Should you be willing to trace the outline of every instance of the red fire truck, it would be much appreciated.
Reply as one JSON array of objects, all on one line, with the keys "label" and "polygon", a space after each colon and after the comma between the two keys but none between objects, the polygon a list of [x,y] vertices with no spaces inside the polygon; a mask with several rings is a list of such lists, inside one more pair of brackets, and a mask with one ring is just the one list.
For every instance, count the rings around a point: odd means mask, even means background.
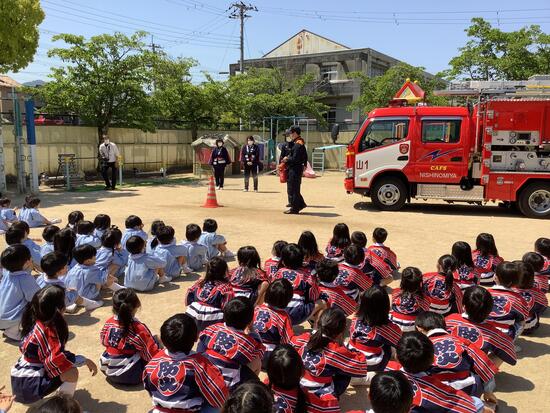
[{"label": "red fire truck", "polygon": [[346,191],[370,197],[374,206],[382,210],[397,211],[412,199],[439,199],[450,203],[461,202],[479,204],[498,202],[517,207],[525,216],[539,218],[550,217],[550,76],[538,76],[525,81],[506,82],[474,81],[451,85],[450,89],[437,93],[443,95],[473,98],[476,103],[465,107],[406,106],[401,99],[390,102],[390,107],[373,109],[348,146],[345,183]]}]

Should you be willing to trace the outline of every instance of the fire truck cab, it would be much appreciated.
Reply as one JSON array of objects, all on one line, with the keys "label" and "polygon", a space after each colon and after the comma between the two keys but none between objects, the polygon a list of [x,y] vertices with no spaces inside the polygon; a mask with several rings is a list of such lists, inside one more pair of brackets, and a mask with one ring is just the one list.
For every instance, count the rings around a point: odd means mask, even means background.
[{"label": "fire truck cab", "polygon": [[372,110],[349,145],[347,153],[345,187],[347,192],[369,196],[376,207],[382,210],[399,210],[412,199],[440,199],[450,203],[463,202],[482,204],[492,201],[515,205],[525,216],[541,218],[550,216],[550,100],[539,95],[550,90],[550,81],[531,79],[519,82],[474,82],[460,83],[461,89],[454,88],[440,93],[455,96],[474,96],[478,103],[469,107],[404,106],[400,104]]}]

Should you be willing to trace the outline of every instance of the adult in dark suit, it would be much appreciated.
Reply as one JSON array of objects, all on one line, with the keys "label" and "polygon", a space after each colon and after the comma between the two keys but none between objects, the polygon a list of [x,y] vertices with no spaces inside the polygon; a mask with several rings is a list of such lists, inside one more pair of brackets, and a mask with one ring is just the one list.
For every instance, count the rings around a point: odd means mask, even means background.
[{"label": "adult in dark suit", "polygon": [[241,154],[241,162],[244,168],[244,187],[243,191],[248,192],[249,188],[249,183],[251,173],[253,175],[254,192],[258,192],[258,172],[259,174],[261,160],[260,159],[260,151],[258,145],[256,144],[253,136],[247,136],[247,144],[242,147]]},{"label": "adult in dark suit", "polygon": [[290,129],[290,134],[293,144],[288,155],[282,160],[287,164],[288,170],[287,189],[290,205],[290,209],[284,212],[286,214],[297,214],[307,206],[301,194],[301,184],[303,171],[307,164],[308,156],[304,143],[304,141],[301,137],[301,128],[297,126],[292,126]]},{"label": "adult in dark suit", "polygon": [[210,159],[209,164],[213,167],[215,179],[216,186],[219,190],[223,189],[224,183],[224,177],[225,169],[227,165],[231,164],[231,160],[229,154],[227,150],[224,146],[224,142],[222,138],[218,138],[216,141],[216,147],[212,150]]}]

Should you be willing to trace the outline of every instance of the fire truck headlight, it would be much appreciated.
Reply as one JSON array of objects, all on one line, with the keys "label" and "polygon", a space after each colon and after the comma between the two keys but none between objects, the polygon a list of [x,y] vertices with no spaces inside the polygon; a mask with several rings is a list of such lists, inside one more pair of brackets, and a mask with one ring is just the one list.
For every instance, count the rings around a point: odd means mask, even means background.
[{"label": "fire truck headlight", "polygon": [[348,178],[353,178],[353,169],[351,168],[347,168],[345,172],[345,177]]}]

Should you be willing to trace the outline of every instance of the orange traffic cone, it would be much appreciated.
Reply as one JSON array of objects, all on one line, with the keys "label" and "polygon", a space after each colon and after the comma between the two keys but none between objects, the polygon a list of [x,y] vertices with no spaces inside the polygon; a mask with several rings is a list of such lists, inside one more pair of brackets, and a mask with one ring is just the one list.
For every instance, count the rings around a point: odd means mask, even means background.
[{"label": "orange traffic cone", "polygon": [[202,207],[207,208],[216,208],[222,206],[217,203],[217,201],[214,182],[214,177],[210,175],[207,197],[205,203]]}]

